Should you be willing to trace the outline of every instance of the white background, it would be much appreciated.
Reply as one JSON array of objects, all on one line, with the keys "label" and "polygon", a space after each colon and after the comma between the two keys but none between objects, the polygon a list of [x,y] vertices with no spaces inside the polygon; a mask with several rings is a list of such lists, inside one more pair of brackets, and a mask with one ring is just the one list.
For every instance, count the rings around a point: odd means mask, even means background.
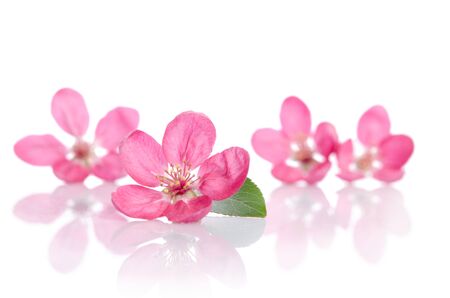
[{"label": "white background", "polygon": [[[12,214],[16,203],[32,193],[50,193],[61,184],[48,169],[32,167],[15,158],[12,148],[17,139],[29,134],[52,133],[69,145],[73,141],[56,124],[50,115],[50,102],[54,92],[63,87],[72,87],[84,95],[91,116],[90,137],[98,120],[109,110],[119,105],[137,108],[141,115],[140,128],[160,140],[166,123],[183,110],[200,111],[210,116],[217,128],[216,152],[233,145],[243,146],[251,152],[250,137],[258,127],[279,127],[278,112],[283,99],[290,95],[298,95],[310,106],[315,127],[320,121],[329,120],[337,126],[341,140],[355,136],[357,120],[364,111],[375,104],[383,104],[390,113],[393,132],[409,134],[415,140],[416,150],[406,169],[406,178],[392,186],[402,194],[409,224],[400,237],[389,233],[376,261],[367,260],[355,246],[353,229],[335,228],[333,241],[322,246],[309,239],[306,254],[285,242],[292,255],[277,251],[277,236],[264,234],[256,244],[237,249],[245,266],[245,284],[237,289],[209,276],[207,280],[213,296],[283,295],[289,297],[328,297],[333,296],[362,297],[411,296],[448,297],[450,293],[448,282],[450,263],[450,200],[448,186],[449,111],[450,47],[449,34],[450,23],[448,1],[110,1],[0,1],[0,177],[2,193],[0,204],[0,297],[83,297],[87,296],[120,297],[130,293],[119,286],[118,272],[127,255],[112,254],[96,241],[92,231],[82,263],[69,273],[58,272],[49,261],[49,246],[54,236],[74,215],[68,212],[51,224],[28,224]],[[273,190],[281,185],[270,176],[270,165],[252,153],[250,176],[258,183],[269,202]],[[346,185],[337,179],[335,167],[320,186],[333,209],[337,202],[337,192]],[[165,288],[156,286],[145,295],[170,295]],[[379,231],[375,226],[375,235],[367,233],[367,247],[373,246]],[[357,185],[369,191],[381,184],[368,181]],[[86,183],[93,188],[101,182],[91,177]],[[296,207],[285,218],[295,217],[302,207]],[[280,258],[292,264],[288,270],[280,262]],[[304,230],[298,229],[298,237],[309,237]],[[240,233],[238,229],[230,232],[232,238]],[[381,217],[378,222],[382,227],[386,219]],[[394,212],[388,220],[399,219]]]}]

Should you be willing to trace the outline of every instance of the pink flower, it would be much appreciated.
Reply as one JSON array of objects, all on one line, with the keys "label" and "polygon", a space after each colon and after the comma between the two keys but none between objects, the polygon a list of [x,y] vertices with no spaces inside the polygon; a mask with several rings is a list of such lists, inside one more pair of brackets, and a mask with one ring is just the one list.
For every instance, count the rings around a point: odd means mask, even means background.
[{"label": "pink flower", "polygon": [[[69,148],[65,146],[52,135],[31,135],[22,139],[15,144],[14,149],[17,156],[27,163],[38,166],[51,166],[56,176],[63,181],[71,183],[82,182],[90,173],[106,181],[112,181],[125,176],[117,151],[117,147],[124,137],[137,128],[139,120],[138,112],[134,109],[121,107],[115,108],[99,121],[95,133],[95,140],[92,144],[82,139],[87,130],[89,122],[89,115],[83,97],[75,90],[66,88],[58,91],[54,96],[52,102],[52,115],[60,127],[75,138],[74,144]],[[95,150],[99,146],[106,149],[106,154],[99,157]]]},{"label": "pink flower", "polygon": [[338,142],[336,130],[332,124],[325,122],[320,123],[314,133],[311,132],[311,118],[309,109],[301,100],[295,97],[289,97],[283,102],[280,116],[282,129],[278,130],[267,128],[260,129],[255,132],[252,138],[252,144],[256,153],[273,164],[272,173],[275,178],[287,183],[292,183],[303,180],[309,184],[313,184],[318,182],[324,178],[330,168],[329,156],[336,150]]},{"label": "pink flower", "polygon": [[[212,200],[225,200],[240,190],[247,176],[249,165],[249,156],[246,150],[238,147],[233,147],[208,158],[212,150],[216,137],[215,127],[208,117],[202,114],[191,112],[186,112],[179,115],[168,124],[162,142],[162,146],[150,136],[143,132],[138,130],[125,139],[120,148],[120,156],[124,167],[128,174],[137,182],[142,185],[128,185],[120,187],[112,195],[113,202],[117,209],[129,217],[146,219],[151,220],[165,215],[171,222],[192,222],[197,221],[204,217],[211,209]],[[151,189],[160,186],[160,190]],[[195,172],[198,167],[198,173]]]},{"label": "pink flower", "polygon": [[354,152],[352,140],[348,140],[339,146],[337,155],[339,170],[338,177],[349,182],[363,178],[369,175],[380,181],[389,182],[397,181],[402,178],[404,173],[403,167],[412,155],[414,149],[414,145],[412,139],[405,135],[390,135],[390,122],[389,117],[385,109],[381,106],[374,106],[364,113],[359,121],[357,134],[359,140],[364,147],[364,152],[358,156]]}]

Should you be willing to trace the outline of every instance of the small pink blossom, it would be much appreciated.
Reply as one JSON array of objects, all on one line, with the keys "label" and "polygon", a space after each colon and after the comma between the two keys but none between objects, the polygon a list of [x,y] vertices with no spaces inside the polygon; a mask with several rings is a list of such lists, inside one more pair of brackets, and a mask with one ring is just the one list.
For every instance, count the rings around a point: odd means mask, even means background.
[{"label": "small pink blossom", "polygon": [[315,132],[311,132],[311,118],[309,109],[301,100],[296,97],[289,97],[282,104],[280,117],[282,126],[281,130],[266,128],[260,129],[255,132],[252,138],[252,144],[256,153],[273,164],[272,172],[273,176],[281,181],[288,183],[293,183],[301,180],[305,181],[309,184],[313,184],[318,182],[324,178],[331,166],[329,160],[329,156],[334,153],[337,147],[338,141],[336,130],[332,124],[325,122],[320,123]]},{"label": "small pink blossom", "polygon": [[411,138],[405,135],[394,135],[390,134],[390,122],[389,117],[385,109],[381,106],[374,106],[364,113],[360,119],[358,125],[357,135],[360,142],[364,147],[364,152],[359,155],[355,154],[352,140],[348,140],[340,145],[337,154],[338,165],[340,169],[338,177],[349,182],[361,179],[367,176],[371,176],[378,180],[385,182],[393,182],[402,178],[404,174],[403,167],[412,155],[414,148],[414,144]]},{"label": "small pink blossom", "polygon": [[129,217],[147,219],[149,220],[164,216],[173,222],[192,222],[197,221],[204,217],[211,209],[212,200],[225,200],[240,190],[247,176],[249,165],[249,156],[246,150],[238,147],[232,147],[208,158],[212,151],[216,136],[215,128],[212,122],[203,114],[192,112],[186,112],[179,115],[168,124],[161,145],[150,136],[143,132],[138,130],[125,139],[120,148],[120,158],[127,173],[137,182],[142,185],[128,185],[119,187],[112,195],[112,200],[117,209]]},{"label": "small pink blossom", "polygon": [[[27,163],[38,166],[51,166],[56,176],[63,181],[70,183],[83,182],[88,175],[92,174],[106,181],[112,181],[125,176],[117,151],[117,147],[124,137],[137,128],[139,120],[139,115],[137,111],[131,108],[119,107],[112,110],[103,118],[99,121],[95,133],[95,141],[91,143],[85,141],[83,137],[88,128],[89,116],[83,97],[75,90],[67,88],[59,90],[54,96],[51,107],[52,115],[60,127],[75,138],[74,143],[69,149],[52,135],[31,135],[22,139],[15,144],[14,149],[17,156]],[[97,147],[104,148],[107,153],[100,157],[96,152]]]}]

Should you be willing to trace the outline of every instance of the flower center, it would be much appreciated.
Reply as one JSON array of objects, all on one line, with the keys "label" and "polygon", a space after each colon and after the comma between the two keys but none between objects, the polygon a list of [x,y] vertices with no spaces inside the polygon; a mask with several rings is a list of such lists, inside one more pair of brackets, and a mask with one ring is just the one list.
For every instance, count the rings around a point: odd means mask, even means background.
[{"label": "flower center", "polygon": [[374,155],[369,152],[368,152],[364,154],[356,160],[356,167],[360,170],[365,172],[370,170],[373,168],[373,164],[375,160]]},{"label": "flower center", "polygon": [[292,148],[292,160],[298,165],[305,171],[309,171],[312,167],[318,163],[317,159],[316,158],[315,153],[310,144],[308,144],[307,139],[304,140],[293,144],[291,150]]},{"label": "flower center", "polygon": [[308,163],[312,161],[313,159],[313,151],[308,147],[305,146],[301,148],[298,151],[294,152],[294,159],[300,162],[304,163]]},{"label": "flower center", "polygon": [[175,203],[180,196],[188,195],[192,197],[197,196],[193,188],[193,185],[198,179],[195,174],[191,173],[190,167],[185,164],[182,166],[174,165],[170,165],[166,171],[164,176],[159,176],[160,186],[164,187],[163,192],[170,196],[172,203]]},{"label": "flower center", "polygon": [[84,166],[89,167],[92,165],[93,161],[95,158],[95,154],[93,148],[91,144],[82,140],[77,140],[77,141],[73,146],[71,150],[71,153],[72,159],[82,163]]}]

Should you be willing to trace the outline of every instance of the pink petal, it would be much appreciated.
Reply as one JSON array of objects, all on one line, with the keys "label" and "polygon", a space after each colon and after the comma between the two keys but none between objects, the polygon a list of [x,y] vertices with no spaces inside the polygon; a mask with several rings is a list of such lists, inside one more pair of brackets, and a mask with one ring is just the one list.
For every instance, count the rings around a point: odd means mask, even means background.
[{"label": "pink petal", "polygon": [[395,169],[399,169],[404,166],[411,156],[414,150],[414,144],[411,138],[405,135],[393,135],[388,137],[381,142],[379,146],[378,159],[380,160],[384,167]]},{"label": "pink petal", "polygon": [[185,163],[190,166],[191,170],[195,168],[208,158],[211,153],[216,137],[215,127],[208,117],[202,114],[193,112],[184,112],[179,115],[173,120],[168,125],[165,132],[162,145],[166,159],[172,164],[177,165],[181,165]]},{"label": "pink petal", "polygon": [[87,226],[80,220],[75,220],[75,221],[61,228],[52,241],[49,248],[49,258],[50,262],[55,269],[60,272],[65,273],[72,271],[80,265],[87,247],[88,241]]},{"label": "pink petal", "polygon": [[134,180],[140,184],[152,187],[158,186],[160,182],[155,175],[163,175],[167,164],[160,144],[157,143],[152,137],[141,131],[137,130],[125,139],[120,148],[120,155],[122,164],[126,171]]},{"label": "pink petal", "polygon": [[295,168],[287,165],[285,163],[281,163],[279,164],[274,166],[272,170],[272,175],[279,180],[286,183],[293,183],[298,181],[302,179],[302,174],[299,168]]},{"label": "pink petal", "polygon": [[52,102],[52,114],[59,126],[68,133],[74,136],[79,137],[85,134],[89,124],[89,116],[83,97],[75,90],[69,88],[65,88],[58,91],[54,96]]},{"label": "pink petal", "polygon": [[211,208],[211,199],[206,196],[201,196],[199,197],[193,198],[186,202],[182,200],[180,200],[173,205],[170,205],[166,212],[166,216],[170,221],[179,223],[183,223],[194,222],[198,221],[204,217],[208,214]]},{"label": "pink petal", "polygon": [[336,156],[337,157],[338,165],[341,170],[348,170],[349,166],[354,162],[353,145],[352,140],[349,139],[340,145],[338,148]]},{"label": "pink petal", "polygon": [[316,146],[316,150],[324,156],[327,157],[332,153],[336,151],[338,144],[338,138],[337,133],[335,128],[332,124],[325,122],[319,124],[315,133],[314,137],[314,141]]},{"label": "pink petal", "polygon": [[61,160],[53,165],[53,171],[56,176],[60,179],[66,182],[71,183],[83,182],[90,173],[90,170],[84,166],[75,161],[69,160]]},{"label": "pink petal", "polygon": [[348,170],[341,170],[336,176],[340,178],[345,181],[350,182],[364,178],[366,176],[361,172],[355,172]]},{"label": "pink petal", "polygon": [[264,129],[260,129],[255,132],[252,137],[252,145],[256,153],[263,158],[275,164],[280,163],[290,157],[291,151],[290,146],[290,142],[285,136],[282,132],[273,129],[268,128]]},{"label": "pink petal", "polygon": [[401,179],[403,177],[404,173],[402,169],[395,169],[383,168],[379,170],[378,170],[373,173],[373,177],[378,180],[388,183],[397,181]]},{"label": "pink petal", "polygon": [[115,192],[112,193],[112,201],[114,205],[119,211],[128,216],[134,218],[138,218],[151,220],[162,216],[170,204],[168,198],[164,196],[161,192],[136,185],[127,185],[119,187]]},{"label": "pink petal", "polygon": [[50,135],[30,135],[20,140],[15,144],[14,149],[15,153],[18,157],[24,161],[33,165],[40,166],[45,166],[52,165],[58,161],[64,159],[66,154],[67,150],[63,144],[57,140],[54,136]]},{"label": "pink petal", "polygon": [[50,194],[33,194],[23,199],[16,204],[14,208],[14,214],[19,218],[27,222],[34,223],[51,223],[63,213],[66,208],[65,200],[58,200]]},{"label": "pink petal", "polygon": [[250,157],[247,151],[238,147],[232,147],[207,159],[201,166],[198,174],[200,178],[200,183],[199,188],[203,194],[214,200],[222,200],[230,197],[239,191],[239,190],[245,181],[248,173]]},{"label": "pink petal", "polygon": [[105,117],[100,120],[98,124],[95,132],[96,140],[98,144],[107,149],[111,151],[115,151],[125,137],[126,137],[133,131],[137,128],[139,120],[139,113],[134,109],[122,107],[118,107],[109,112]]},{"label": "pink petal", "polygon": [[305,103],[298,98],[293,96],[288,98],[283,102],[281,110],[280,117],[283,132],[292,140],[296,140],[297,138],[309,135],[311,130],[311,117],[310,112],[308,108]]},{"label": "pink petal", "polygon": [[114,152],[111,152],[97,161],[92,170],[94,175],[106,181],[113,181],[123,177],[127,174],[123,168],[118,154]]},{"label": "pink petal", "polygon": [[303,179],[309,184],[314,184],[322,180],[326,175],[331,167],[331,163],[329,161],[325,161],[325,162],[316,165],[305,174],[304,175]]},{"label": "pink petal", "polygon": [[369,147],[372,146],[377,146],[379,142],[389,135],[390,131],[390,122],[389,117],[386,110],[381,106],[374,106],[365,112],[360,119],[358,125],[358,138],[362,144]]}]

